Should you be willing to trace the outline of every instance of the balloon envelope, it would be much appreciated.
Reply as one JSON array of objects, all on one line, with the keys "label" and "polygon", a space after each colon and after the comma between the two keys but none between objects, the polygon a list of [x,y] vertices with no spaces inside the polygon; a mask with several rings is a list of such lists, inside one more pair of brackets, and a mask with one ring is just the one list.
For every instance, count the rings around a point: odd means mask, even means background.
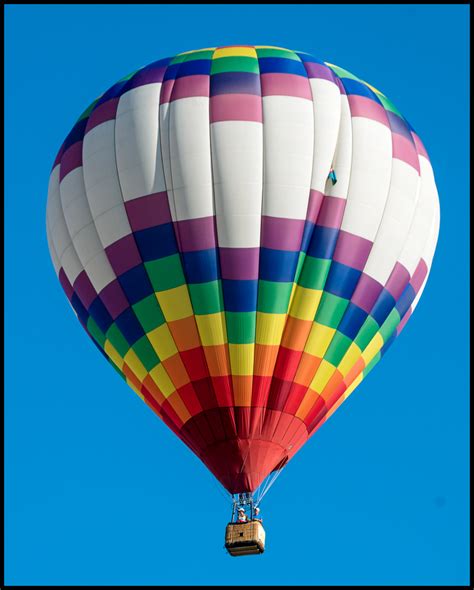
[{"label": "balloon envelope", "polygon": [[419,137],[385,95],[347,71],[303,53],[267,46],[232,46],[192,51],[154,62],[113,85],[83,113],[62,145],[51,172],[47,211],[48,242],[56,272],[74,311],[91,339],[134,390],[193,451],[231,493],[253,491],[271,471],[287,462],[356,387],[379,360],[402,329],[419,299],[429,272],[439,229],[439,203],[431,165]]}]

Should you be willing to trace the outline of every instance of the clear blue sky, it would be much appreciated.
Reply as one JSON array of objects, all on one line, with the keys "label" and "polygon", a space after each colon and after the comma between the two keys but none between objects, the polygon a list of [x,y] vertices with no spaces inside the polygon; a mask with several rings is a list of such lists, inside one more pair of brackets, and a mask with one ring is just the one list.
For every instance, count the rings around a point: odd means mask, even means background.
[{"label": "clear blue sky", "polygon": [[[9,584],[137,584],[454,585],[469,584],[468,327],[469,163],[468,6],[452,6],[237,6],[17,6],[6,6],[6,192],[5,209],[6,399],[5,582]],[[124,75],[156,59],[192,49],[237,43],[277,45],[307,52],[348,69],[387,94],[416,129],[430,153],[441,201],[441,232],[432,272],[421,302],[400,338],[364,383],[293,459],[262,504],[268,539],[266,554],[237,561],[223,550],[224,529],[230,509],[207,470],[124,383],[92,345],[68,305],[50,262],[45,233],[45,209],[49,171],[59,146],[80,113],[99,94]],[[188,544],[188,529],[192,529],[198,540]]]}]

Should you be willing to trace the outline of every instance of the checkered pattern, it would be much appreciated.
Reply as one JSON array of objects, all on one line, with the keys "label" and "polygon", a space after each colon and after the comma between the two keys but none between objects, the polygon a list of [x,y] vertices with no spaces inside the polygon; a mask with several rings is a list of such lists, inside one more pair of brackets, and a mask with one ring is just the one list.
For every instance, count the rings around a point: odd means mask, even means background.
[{"label": "checkered pattern", "polygon": [[[116,83],[83,113],[65,140],[54,163],[49,186],[47,225],[50,252],[60,281],[74,311],[90,337],[127,383],[165,422],[188,445],[231,492],[253,491],[280,462],[287,461],[337,408],[381,358],[408,320],[426,283],[439,229],[439,202],[427,152],[413,129],[383,94],[345,70],[302,53],[274,47],[232,46],[193,51],[152,63]],[[336,184],[328,177],[334,168]]]}]

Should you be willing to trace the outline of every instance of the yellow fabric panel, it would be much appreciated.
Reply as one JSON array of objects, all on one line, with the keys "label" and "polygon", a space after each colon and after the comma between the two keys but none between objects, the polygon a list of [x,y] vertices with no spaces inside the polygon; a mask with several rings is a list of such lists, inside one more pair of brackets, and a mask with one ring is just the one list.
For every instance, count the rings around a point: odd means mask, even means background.
[{"label": "yellow fabric panel", "polygon": [[154,292],[157,298],[163,313],[167,322],[181,319],[193,315],[193,312],[186,284],[181,286],[161,292]]},{"label": "yellow fabric panel", "polygon": [[361,357],[362,351],[353,341],[350,346],[344,355],[338,366],[338,369],[344,378],[350,370],[354,365],[356,361]]},{"label": "yellow fabric panel", "polygon": [[229,350],[232,374],[235,375],[253,375],[254,353],[254,349],[255,345],[252,343],[250,344],[229,344]]},{"label": "yellow fabric panel", "polygon": [[268,345],[280,345],[282,334],[284,329],[287,315],[285,314],[277,314],[257,312],[256,317],[256,343]]},{"label": "yellow fabric panel", "polygon": [[109,357],[120,370],[122,370],[124,363],[123,359],[122,358],[114,347],[108,339],[107,339],[104,346],[104,350]]},{"label": "yellow fabric panel", "polygon": [[362,358],[366,366],[367,366],[374,357],[380,350],[384,344],[382,336],[377,332],[365,349],[362,354]]},{"label": "yellow fabric panel", "polygon": [[165,323],[147,334],[147,335],[152,345],[160,360],[163,361],[177,353],[177,348],[167,325]]},{"label": "yellow fabric panel", "polygon": [[334,365],[323,359],[320,364],[312,381],[309,387],[319,393],[321,393],[331,377],[334,373],[336,369]]},{"label": "yellow fabric panel", "polygon": [[313,321],[322,295],[322,290],[309,289],[298,285],[295,290],[295,294],[290,311],[290,315],[300,319]]},{"label": "yellow fabric panel", "polygon": [[227,337],[225,317],[223,311],[218,313],[202,315],[196,315],[195,318],[197,325],[202,345],[205,346],[212,346],[225,344],[227,341]]},{"label": "yellow fabric panel", "polygon": [[131,369],[132,369],[138,380],[142,382],[146,375],[147,375],[147,371],[137,356],[133,349],[129,349],[124,358],[124,360]]},{"label": "yellow fabric panel", "polygon": [[305,352],[317,357],[322,358],[326,352],[329,345],[334,335],[336,330],[327,326],[314,322],[305,347]]},{"label": "yellow fabric panel", "polygon": [[347,399],[349,396],[362,381],[363,379],[363,373],[360,373],[357,377],[349,386],[344,393],[343,396],[344,399]]},{"label": "yellow fabric panel", "polygon": [[242,56],[256,58],[256,52],[254,48],[246,47],[228,47],[216,49],[213,55],[213,59],[217,59],[225,57],[231,57]]},{"label": "yellow fabric panel", "polygon": [[175,387],[172,382],[168,374],[161,363],[152,368],[150,372],[151,377],[164,396],[167,397],[175,391]]},{"label": "yellow fabric panel", "polygon": [[129,387],[139,396],[142,401],[144,401],[144,396],[135,386],[127,377],[126,380],[126,381]]}]

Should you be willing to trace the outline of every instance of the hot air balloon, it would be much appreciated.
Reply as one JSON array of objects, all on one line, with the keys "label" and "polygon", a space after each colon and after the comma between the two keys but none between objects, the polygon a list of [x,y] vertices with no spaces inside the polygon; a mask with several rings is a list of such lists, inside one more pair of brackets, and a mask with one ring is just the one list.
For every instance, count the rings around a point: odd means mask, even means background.
[{"label": "hot air balloon", "polygon": [[[73,310],[94,343],[133,390],[202,461],[235,499],[235,505],[249,512],[248,525],[254,526],[255,491],[277,474],[378,363],[410,318],[426,283],[439,231],[439,202],[430,160],[418,135],[384,94],[346,70],[303,53],[270,46],[229,46],[191,51],[151,63],[117,82],[84,111],[61,146],[51,171],[47,209],[47,236],[54,267]],[[229,528],[226,545],[232,554],[263,552],[262,530],[252,532],[240,547]]]}]

